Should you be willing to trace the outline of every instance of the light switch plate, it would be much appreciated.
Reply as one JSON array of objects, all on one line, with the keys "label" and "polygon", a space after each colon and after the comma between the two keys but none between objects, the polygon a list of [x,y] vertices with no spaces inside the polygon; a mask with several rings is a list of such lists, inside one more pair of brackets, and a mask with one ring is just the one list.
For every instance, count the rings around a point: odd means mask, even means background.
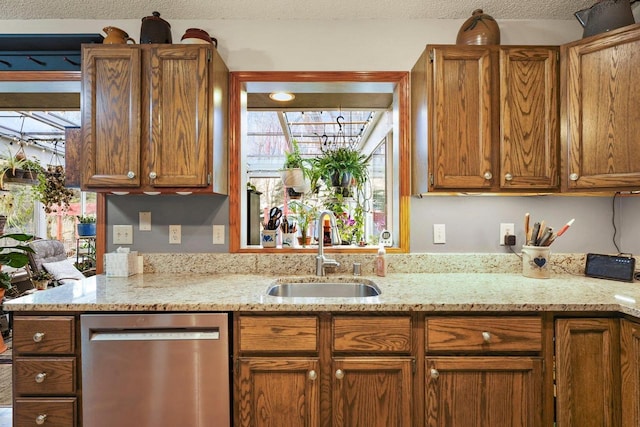
[{"label": "light switch plate", "polygon": [[181,244],[181,225],[169,225],[169,244]]},{"label": "light switch plate", "polygon": [[223,225],[213,225],[213,243],[214,245],[219,244],[224,244],[225,242],[225,226]]},{"label": "light switch plate", "polygon": [[142,231],[151,231],[151,212],[139,212],[139,230]]},{"label": "light switch plate", "polygon": [[445,224],[433,224],[433,243],[436,244],[444,244],[446,243],[446,239]]},{"label": "light switch plate", "polygon": [[113,243],[117,245],[120,244],[133,244],[133,225],[113,225]]}]

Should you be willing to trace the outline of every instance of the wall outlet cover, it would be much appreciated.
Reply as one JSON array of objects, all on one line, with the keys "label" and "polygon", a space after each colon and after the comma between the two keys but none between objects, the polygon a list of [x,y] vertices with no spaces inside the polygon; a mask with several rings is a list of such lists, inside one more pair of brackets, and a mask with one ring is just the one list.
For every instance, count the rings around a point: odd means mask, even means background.
[{"label": "wall outlet cover", "polygon": [[113,225],[113,242],[115,245],[126,244],[133,244],[133,225]]}]

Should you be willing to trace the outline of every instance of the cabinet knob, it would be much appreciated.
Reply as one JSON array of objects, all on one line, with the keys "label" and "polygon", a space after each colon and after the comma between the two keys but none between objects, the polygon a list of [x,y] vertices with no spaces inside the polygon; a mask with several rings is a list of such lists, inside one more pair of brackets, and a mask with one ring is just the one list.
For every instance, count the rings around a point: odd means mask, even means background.
[{"label": "cabinet knob", "polygon": [[156,172],[153,172],[153,171],[149,173],[149,178],[153,180],[157,178],[157,176]]},{"label": "cabinet knob", "polygon": [[572,181],[577,181],[579,177],[580,176],[576,173],[572,173],[569,175],[569,179]]},{"label": "cabinet knob", "polygon": [[337,371],[336,369],[335,375],[337,379],[343,379],[344,377],[344,371],[340,369],[338,369]]},{"label": "cabinet knob", "polygon": [[41,332],[38,332],[33,335],[33,341],[37,343],[41,342],[44,339],[45,333]]},{"label": "cabinet knob", "polygon": [[43,383],[46,378],[47,374],[43,372],[42,372],[35,375],[35,382],[38,383]]},{"label": "cabinet knob", "polygon": [[43,425],[45,422],[47,418],[47,415],[45,414],[41,414],[36,417],[35,422],[38,425]]},{"label": "cabinet knob", "polygon": [[491,180],[492,178],[493,177],[491,172],[490,171],[486,171],[483,176],[485,180]]},{"label": "cabinet knob", "polygon": [[317,372],[314,370],[310,370],[308,374],[308,378],[312,381],[315,381],[317,378]]},{"label": "cabinet knob", "polygon": [[432,379],[438,379],[439,375],[438,369],[432,368],[430,370],[430,375]]},{"label": "cabinet knob", "polygon": [[136,175],[133,171],[129,171],[127,174],[127,178],[130,179],[134,179]]},{"label": "cabinet knob", "polygon": [[505,180],[507,181],[511,181],[513,179],[513,175],[509,173],[506,173],[505,176]]},{"label": "cabinet knob", "polygon": [[491,334],[489,332],[485,331],[483,332],[482,333],[482,337],[484,341],[484,342],[489,343],[491,340]]}]

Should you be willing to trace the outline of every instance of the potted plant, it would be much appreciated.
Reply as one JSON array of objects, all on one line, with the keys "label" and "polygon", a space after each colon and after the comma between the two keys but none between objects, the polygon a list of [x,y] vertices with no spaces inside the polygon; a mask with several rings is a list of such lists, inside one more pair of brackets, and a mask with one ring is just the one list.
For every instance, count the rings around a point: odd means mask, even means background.
[{"label": "potted plant", "polygon": [[290,206],[291,211],[295,216],[298,222],[298,226],[300,233],[300,237],[298,237],[299,244],[303,247],[310,244],[311,240],[311,236],[308,233],[310,224],[316,219],[317,212],[317,208],[296,201],[291,203]]},{"label": "potted plant", "polygon": [[76,217],[78,218],[77,231],[79,236],[96,236],[96,217],[92,215],[80,215]]},{"label": "potted plant", "polygon": [[65,187],[65,175],[64,168],[60,165],[49,165],[46,170],[38,175],[38,184],[33,187],[35,197],[44,205],[44,209],[46,213],[65,211],[69,208],[73,195],[73,191]]},{"label": "potted plant", "polygon": [[36,289],[41,290],[45,290],[53,279],[53,276],[45,270],[43,269],[31,275],[31,280]]},{"label": "potted plant", "polygon": [[39,161],[35,156],[33,159],[26,159],[23,168],[25,172],[24,178],[32,180],[37,181],[40,174],[44,172],[44,170]]},{"label": "potted plant", "polygon": [[[2,250],[0,253],[0,270],[4,265],[16,268],[22,268],[29,262],[28,253],[33,253],[33,251],[30,247],[19,244],[22,242],[26,242],[34,238],[33,236],[20,233],[16,233],[12,234],[8,234],[0,235],[0,239],[13,239],[20,243],[16,245],[1,246]],[[12,287],[10,274],[4,271],[0,271],[0,299],[4,296],[4,292]]]},{"label": "potted plant", "polygon": [[293,188],[295,192],[302,193],[308,189],[307,179],[309,174],[308,169],[304,164],[308,162],[301,157],[299,146],[296,140],[294,138],[291,142],[291,150],[285,152],[285,160],[281,174],[283,185],[288,188]]},{"label": "potted plant", "polygon": [[368,165],[369,159],[357,150],[347,146],[334,148],[323,149],[322,154],[313,160],[313,168],[316,172],[313,174],[316,178],[322,178],[329,187],[349,187],[354,186],[360,188],[368,178]]}]

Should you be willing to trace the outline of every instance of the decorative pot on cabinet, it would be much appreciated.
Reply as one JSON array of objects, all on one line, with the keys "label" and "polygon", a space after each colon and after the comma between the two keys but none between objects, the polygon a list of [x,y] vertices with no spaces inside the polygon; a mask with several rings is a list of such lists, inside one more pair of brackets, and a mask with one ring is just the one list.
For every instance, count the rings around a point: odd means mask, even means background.
[{"label": "decorative pot on cabinet", "polygon": [[493,17],[484,13],[482,9],[477,9],[473,11],[472,16],[463,23],[457,35],[456,44],[461,45],[500,45],[500,30],[498,25]]},{"label": "decorative pot on cabinet", "polygon": [[163,44],[171,44],[172,42],[171,27],[169,23],[160,17],[160,12],[154,11],[151,16],[149,16],[142,18],[141,32],[140,37],[140,44],[147,44],[156,43]]}]

